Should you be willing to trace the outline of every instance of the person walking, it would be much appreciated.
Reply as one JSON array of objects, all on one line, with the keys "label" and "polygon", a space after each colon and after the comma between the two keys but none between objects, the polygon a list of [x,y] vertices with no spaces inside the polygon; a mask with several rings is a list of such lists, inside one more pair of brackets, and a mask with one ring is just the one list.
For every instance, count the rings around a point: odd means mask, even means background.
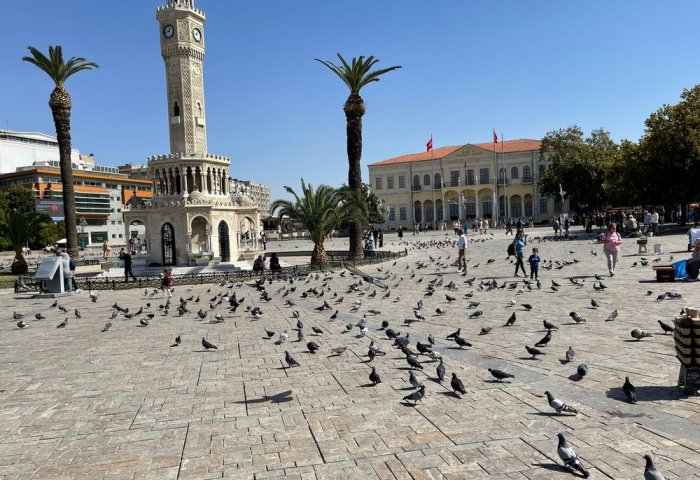
[{"label": "person walking", "polygon": [[169,270],[167,268],[163,270],[161,285],[161,289],[163,290],[164,297],[172,297],[173,280]]},{"label": "person walking", "polygon": [[528,262],[530,266],[530,280],[538,280],[538,272],[539,264],[541,260],[538,254],[538,248],[533,248],[532,255],[528,258]]},{"label": "person walking", "polygon": [[611,223],[608,227],[607,233],[603,236],[602,241],[604,245],[604,252],[607,259],[607,263],[610,276],[613,278],[619,251],[622,243],[622,239],[620,235],[616,230],[616,223]]},{"label": "person walking", "polygon": [[509,234],[513,234],[512,227],[512,221],[509,217],[506,223],[506,229],[505,234],[507,235]]},{"label": "person walking", "polygon": [[527,277],[527,273],[524,267],[523,259],[524,255],[524,249],[527,244],[527,235],[521,230],[516,233],[513,243],[515,245],[516,265],[514,276],[519,277],[518,272],[521,268],[523,272],[523,276]]},{"label": "person walking", "polygon": [[132,268],[132,256],[129,250],[122,250],[120,255],[120,259],[124,262],[124,266],[125,282],[128,283],[130,277],[137,283],[137,279],[133,273]]},{"label": "person walking", "polygon": [[656,209],[653,209],[652,212],[650,220],[651,224],[652,234],[652,236],[657,236],[658,234],[659,214]]},{"label": "person walking", "polygon": [[458,271],[467,271],[466,258],[466,252],[468,240],[467,233],[460,229],[458,230],[459,236],[457,243],[458,253]]},{"label": "person walking", "polygon": [[107,240],[105,240],[102,247],[103,251],[103,257],[106,258],[110,256],[112,247],[111,246]]}]

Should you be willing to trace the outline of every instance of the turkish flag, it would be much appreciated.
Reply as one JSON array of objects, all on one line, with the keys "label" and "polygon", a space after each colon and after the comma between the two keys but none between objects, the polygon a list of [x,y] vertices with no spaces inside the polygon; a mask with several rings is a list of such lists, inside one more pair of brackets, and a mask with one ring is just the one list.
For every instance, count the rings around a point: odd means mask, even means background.
[{"label": "turkish flag", "polygon": [[430,152],[432,150],[433,146],[433,143],[432,136],[426,144],[427,152]]},{"label": "turkish flag", "polygon": [[493,140],[496,145],[498,142],[498,138],[497,134],[494,129],[493,134]]}]

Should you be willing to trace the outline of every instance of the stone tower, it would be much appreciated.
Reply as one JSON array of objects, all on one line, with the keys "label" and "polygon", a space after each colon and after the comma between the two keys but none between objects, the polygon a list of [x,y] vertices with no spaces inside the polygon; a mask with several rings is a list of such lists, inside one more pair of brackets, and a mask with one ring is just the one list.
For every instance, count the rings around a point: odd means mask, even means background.
[{"label": "stone tower", "polygon": [[152,179],[153,197],[151,204],[135,203],[124,211],[125,226],[128,238],[130,223],[145,223],[149,252],[148,265],[171,266],[216,264],[249,257],[258,249],[259,216],[248,198],[238,197],[233,201],[228,190],[230,158],[208,153],[204,96],[203,63],[205,52],[204,34],[205,14],[194,6],[194,0],[167,0],[166,4],[157,8],[156,17],[159,24],[160,48],[166,71],[167,105],[170,145],[170,154],[148,157],[149,173]]}]

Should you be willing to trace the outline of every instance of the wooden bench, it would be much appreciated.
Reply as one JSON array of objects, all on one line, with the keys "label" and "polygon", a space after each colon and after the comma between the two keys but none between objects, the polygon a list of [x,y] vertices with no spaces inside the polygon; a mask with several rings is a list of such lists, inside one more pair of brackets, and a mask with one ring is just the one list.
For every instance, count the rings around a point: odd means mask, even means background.
[{"label": "wooden bench", "polygon": [[673,282],[675,278],[675,268],[671,265],[659,265],[652,267],[656,272],[656,278],[658,282]]}]

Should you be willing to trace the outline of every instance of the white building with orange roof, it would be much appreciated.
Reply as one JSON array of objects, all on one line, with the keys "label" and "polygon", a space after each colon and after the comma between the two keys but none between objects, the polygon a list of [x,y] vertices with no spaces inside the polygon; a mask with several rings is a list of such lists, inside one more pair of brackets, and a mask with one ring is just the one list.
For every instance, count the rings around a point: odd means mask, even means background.
[{"label": "white building with orange roof", "polygon": [[562,203],[560,198],[539,196],[537,179],[545,172],[549,165],[548,157],[540,158],[540,140],[519,139],[496,143],[492,142],[443,147],[426,152],[409,154],[373,163],[368,166],[372,192],[380,199],[387,212],[386,226],[391,229],[418,223],[437,229],[444,222],[450,227],[453,222],[463,222],[468,219],[486,218],[492,227],[497,219],[513,218],[514,223],[519,218],[528,219],[533,218],[534,222],[549,222],[553,216],[568,211],[568,199]]}]

